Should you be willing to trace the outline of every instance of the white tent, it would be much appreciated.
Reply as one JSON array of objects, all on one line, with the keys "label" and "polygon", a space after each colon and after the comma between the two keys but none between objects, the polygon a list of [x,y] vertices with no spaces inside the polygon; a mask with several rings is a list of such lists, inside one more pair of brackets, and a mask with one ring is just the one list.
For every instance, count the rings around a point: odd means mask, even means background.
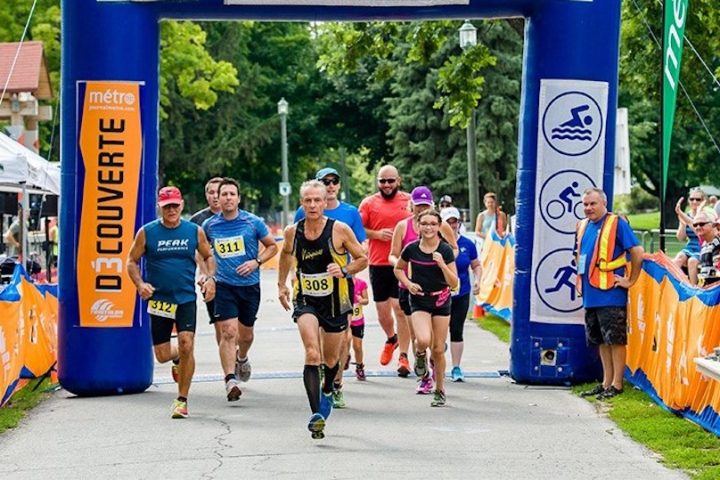
[{"label": "white tent", "polygon": [[[29,212],[29,193],[38,193],[60,195],[60,169],[57,164],[49,162],[34,152],[0,132],[0,192],[23,192],[23,211]],[[28,252],[28,241],[27,224],[24,222],[22,240],[22,252]]]},{"label": "white tent", "polygon": [[60,168],[56,163],[52,163],[0,132],[0,191],[20,191],[25,187],[27,191],[60,195]]}]

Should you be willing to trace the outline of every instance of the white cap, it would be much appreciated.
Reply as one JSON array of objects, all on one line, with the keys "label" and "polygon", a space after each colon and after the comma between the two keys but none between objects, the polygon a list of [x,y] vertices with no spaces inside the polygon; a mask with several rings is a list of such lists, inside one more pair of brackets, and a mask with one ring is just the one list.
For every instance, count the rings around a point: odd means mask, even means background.
[{"label": "white cap", "polygon": [[441,216],[444,222],[451,218],[461,219],[461,217],[460,213],[457,208],[453,207],[448,207],[441,210]]}]

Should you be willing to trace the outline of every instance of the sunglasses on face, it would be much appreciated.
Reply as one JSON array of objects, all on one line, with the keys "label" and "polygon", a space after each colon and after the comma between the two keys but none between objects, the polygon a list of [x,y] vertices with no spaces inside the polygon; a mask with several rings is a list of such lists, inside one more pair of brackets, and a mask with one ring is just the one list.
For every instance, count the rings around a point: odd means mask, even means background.
[{"label": "sunglasses on face", "polygon": [[378,181],[378,183],[383,184],[391,184],[395,183],[397,179],[395,178],[379,178]]},{"label": "sunglasses on face", "polygon": [[700,228],[704,227],[704,226],[709,224],[711,222],[698,222],[693,224],[693,228]]},{"label": "sunglasses on face", "polygon": [[163,206],[160,208],[167,209],[176,209],[180,208],[180,205],[178,204],[168,204]]},{"label": "sunglasses on face", "polygon": [[327,186],[332,184],[333,185],[337,185],[340,183],[340,179],[335,177],[331,178],[325,178],[321,180],[323,184]]},{"label": "sunglasses on face", "polygon": [[689,198],[689,201],[695,201],[699,202],[703,200],[700,198]]},{"label": "sunglasses on face", "polygon": [[446,220],[446,223],[450,224],[448,225],[453,225],[458,223],[458,219],[452,218],[450,218]]}]

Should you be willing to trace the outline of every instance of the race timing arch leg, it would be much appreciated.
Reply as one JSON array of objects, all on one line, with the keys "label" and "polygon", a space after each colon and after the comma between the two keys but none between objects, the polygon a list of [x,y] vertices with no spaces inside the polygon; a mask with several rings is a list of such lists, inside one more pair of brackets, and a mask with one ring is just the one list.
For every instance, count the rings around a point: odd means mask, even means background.
[{"label": "race timing arch leg", "polygon": [[620,0],[590,2],[570,1],[538,2],[538,8],[527,21],[517,178],[517,210],[516,263],[510,374],[521,383],[568,384],[597,379],[601,371],[597,353],[585,345],[582,300],[575,292],[576,265],[573,256],[575,224],[583,217],[581,194],[587,187],[601,187],[612,200],[620,22]]},{"label": "race timing arch leg", "polygon": [[61,154],[62,188],[60,220],[63,237],[60,247],[58,354],[59,381],[64,388],[77,395],[103,395],[144,391],[152,382],[153,361],[147,316],[141,314],[141,302],[127,273],[126,264],[130,246],[137,228],[154,217],[157,181],[158,121],[158,22],[150,7],[135,3],[105,3],[94,0],[63,0],[62,5],[63,38],[62,49],[62,146]]}]

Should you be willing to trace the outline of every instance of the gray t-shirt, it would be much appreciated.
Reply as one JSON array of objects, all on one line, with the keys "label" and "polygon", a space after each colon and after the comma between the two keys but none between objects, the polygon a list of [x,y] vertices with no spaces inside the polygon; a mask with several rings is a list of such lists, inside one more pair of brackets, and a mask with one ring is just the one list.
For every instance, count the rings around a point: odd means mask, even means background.
[{"label": "gray t-shirt", "polygon": [[21,246],[17,247],[8,243],[7,246],[7,256],[14,256],[22,254],[22,233],[19,220],[13,221],[8,230],[14,239]]}]

